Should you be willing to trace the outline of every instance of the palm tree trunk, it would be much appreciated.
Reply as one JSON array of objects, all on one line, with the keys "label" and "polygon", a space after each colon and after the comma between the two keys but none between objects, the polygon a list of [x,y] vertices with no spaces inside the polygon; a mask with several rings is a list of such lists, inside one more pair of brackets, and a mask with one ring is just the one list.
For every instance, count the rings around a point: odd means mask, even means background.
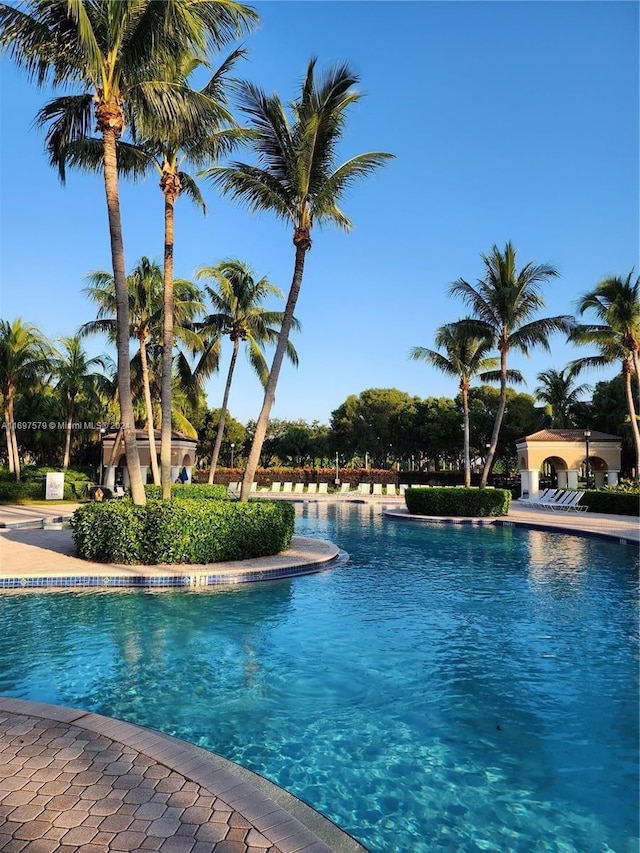
[{"label": "palm tree trunk", "polygon": [[65,432],[65,446],[63,462],[63,469],[67,469],[70,462],[70,449],[73,418],[73,400],[70,400],[67,420]]},{"label": "palm tree trunk", "polygon": [[152,471],[154,485],[160,485],[160,473],[158,468],[157,455],[153,417],[153,409],[150,389],[147,356],[146,345],[143,338],[139,338],[139,346],[141,362],[141,366],[146,412],[146,422],[149,445],[150,462]]},{"label": "palm tree trunk", "polygon": [[221,410],[219,424],[215,443],[212,455],[208,484],[214,483],[215,472],[222,442],[226,418],[226,414],[232,379],[240,343],[240,339],[236,338],[234,341],[233,351],[229,368]]},{"label": "palm tree trunk", "polygon": [[129,353],[129,318],[128,287],[126,277],[119,200],[117,167],[116,160],[116,134],[114,130],[104,129],[103,136],[105,189],[108,214],[112,260],[116,293],[117,359],[118,390],[128,472],[133,502],[137,505],[144,505],[146,501],[135,434],[135,424],[131,392]]},{"label": "palm tree trunk", "polygon": [[5,431],[7,446],[7,451],[9,471],[12,475],[15,471],[15,467],[12,438],[11,433],[13,429],[13,425],[9,403],[9,395],[7,392],[4,409]]},{"label": "palm tree trunk", "polygon": [[464,445],[464,481],[465,487],[469,488],[471,484],[470,457],[470,432],[469,417],[468,394],[468,387],[467,383],[463,383],[461,388],[463,408],[463,423]]},{"label": "palm tree trunk", "polygon": [[632,372],[632,366],[626,359],[623,365],[625,391],[630,418],[636,453],[636,466],[635,477],[640,477],[640,431],[638,425],[638,420],[636,414],[631,378]]},{"label": "palm tree trunk", "polygon": [[9,418],[11,426],[10,433],[11,448],[12,452],[14,468],[13,472],[15,476],[16,481],[20,483],[21,477],[21,467],[18,449],[15,425],[15,416],[13,390],[9,398]]},{"label": "palm tree trunk", "polygon": [[489,473],[495,456],[501,426],[506,406],[507,380],[507,352],[501,348],[500,353],[500,368],[501,372],[500,383],[500,397],[489,448],[482,475],[480,484],[480,488],[486,488]]},{"label": "palm tree trunk", "polygon": [[163,499],[168,500],[171,496],[171,458],[172,372],[174,297],[173,286],[174,264],[174,198],[169,192],[165,192],[165,236],[163,282],[163,342],[161,392],[161,478]]},{"label": "palm tree trunk", "polygon": [[275,398],[275,392],[283,359],[286,351],[292,321],[302,281],[306,251],[309,244],[296,245],[295,263],[292,282],[285,309],[281,328],[260,414],[256,424],[256,428],[242,483],[240,500],[244,502],[248,500],[251,486],[258,464],[267,429],[270,412]]}]

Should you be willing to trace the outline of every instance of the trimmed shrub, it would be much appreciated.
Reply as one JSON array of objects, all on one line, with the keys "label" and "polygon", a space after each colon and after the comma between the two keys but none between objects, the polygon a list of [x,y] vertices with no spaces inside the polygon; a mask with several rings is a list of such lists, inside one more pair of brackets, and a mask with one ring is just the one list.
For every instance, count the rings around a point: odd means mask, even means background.
[{"label": "trimmed shrub", "polygon": [[290,502],[252,501],[248,503],[208,499],[200,501],[191,499],[166,501],[149,500],[145,507],[137,507],[126,498],[122,500],[87,504],[77,509],[72,518],[73,536],[80,558],[101,562],[158,564],[163,563],[201,564],[273,555],[288,549],[293,535],[295,510]]},{"label": "trimmed shrub", "polygon": [[118,501],[95,502],[84,504],[75,511],[71,520],[74,541],[80,557],[97,562],[128,563],[146,563],[147,548],[145,541],[147,526],[147,508],[134,505],[131,501],[123,499]]},{"label": "trimmed shrub", "polygon": [[510,491],[503,489],[480,489],[424,487],[426,488],[410,488],[405,491],[405,500],[408,511],[413,514],[436,516],[470,516],[474,517],[501,516],[508,514],[511,497]]},{"label": "trimmed shrub", "polygon": [[[220,484],[190,484],[181,485],[173,484],[171,488],[171,497],[179,499],[212,500],[221,500],[227,498],[227,486]],[[148,499],[161,500],[162,496],[162,490],[160,486],[152,485],[145,485],[145,493]]]},{"label": "trimmed shrub", "polygon": [[588,512],[595,512],[615,515],[640,516],[640,503],[638,495],[630,492],[619,492],[604,490],[590,490],[585,492],[580,501],[580,504],[588,506]]}]

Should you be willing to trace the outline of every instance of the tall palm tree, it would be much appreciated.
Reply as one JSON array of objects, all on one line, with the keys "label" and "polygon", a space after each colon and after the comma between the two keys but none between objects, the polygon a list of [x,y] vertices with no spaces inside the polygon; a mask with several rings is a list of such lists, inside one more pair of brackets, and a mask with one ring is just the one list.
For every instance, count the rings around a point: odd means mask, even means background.
[{"label": "tall palm tree", "polygon": [[[269,372],[263,353],[264,344],[278,342],[278,330],[274,325],[281,326],[284,312],[265,309],[262,304],[268,296],[283,299],[283,293],[278,287],[270,283],[266,276],[256,282],[253,269],[238,259],[227,259],[212,267],[200,267],[196,273],[196,279],[209,278],[214,280],[215,286],[205,285],[205,292],[212,304],[215,312],[207,316],[200,325],[205,334],[210,331],[228,336],[233,344],[233,349],[226,381],[218,428],[210,466],[209,483],[213,483],[219,454],[222,442],[229,396],[240,344],[244,342],[250,362],[264,387],[268,381]],[[287,354],[294,365],[298,364],[297,355],[292,343],[287,341]],[[300,328],[294,318],[291,327]]]},{"label": "tall palm tree", "polygon": [[549,335],[555,331],[569,333],[574,324],[573,317],[565,315],[533,320],[536,312],[546,304],[539,291],[542,284],[559,274],[555,267],[549,264],[526,263],[519,271],[516,266],[516,251],[510,240],[502,253],[495,244],[489,255],[481,254],[486,276],[474,286],[460,278],[448,288],[451,295],[459,296],[471,307],[473,318],[464,322],[476,336],[489,338],[498,350],[500,362],[499,370],[485,378],[500,382],[500,397],[489,448],[479,487],[485,488],[495,455],[506,403],[507,381],[524,381],[519,371],[508,371],[508,354],[514,349],[528,356],[531,348],[538,345],[549,351]]},{"label": "tall palm tree", "polygon": [[571,365],[559,371],[553,368],[541,372],[537,375],[537,379],[540,384],[534,391],[536,398],[548,406],[552,428],[568,428],[576,425],[575,413],[581,396],[591,390],[589,385],[585,384],[575,385],[576,370]]},{"label": "tall palm tree", "polygon": [[73,420],[76,401],[80,394],[97,399],[100,390],[105,391],[109,381],[105,374],[91,370],[96,367],[105,369],[111,361],[107,356],[97,356],[90,359],[82,347],[79,335],[62,337],[60,341],[64,350],[55,352],[51,362],[54,375],[57,379],[55,389],[63,394],[66,404],[65,447],[63,461],[63,469],[68,468],[70,461],[70,452]]},{"label": "tall palm tree", "polygon": [[[178,118],[173,118],[168,126],[163,125],[155,112],[150,115],[141,110],[136,114],[131,141],[120,141],[118,149],[118,166],[120,174],[136,179],[152,171],[157,172],[164,202],[164,310],[162,378],[162,418],[161,451],[162,491],[165,500],[171,496],[171,431],[173,356],[173,297],[175,205],[180,195],[186,195],[206,213],[206,206],[196,181],[185,169],[185,164],[195,169],[216,162],[221,155],[230,153],[235,145],[247,137],[247,132],[237,126],[229,110],[229,72],[246,51],[238,48],[229,55],[201,89],[190,88],[189,77],[208,63],[201,58],[190,53],[178,57],[165,71],[166,78],[181,95],[184,113]],[[66,163],[87,170],[97,170],[103,167],[103,147],[100,140],[94,137],[86,137],[67,147]],[[198,114],[198,124],[193,123],[192,112]]]},{"label": "tall palm tree", "polygon": [[571,366],[578,372],[585,368],[602,368],[619,360],[624,380],[627,404],[636,452],[636,476],[640,476],[640,433],[634,400],[632,376],[639,377],[640,325],[640,275],[633,282],[634,269],[625,277],[613,276],[601,280],[593,290],[580,297],[577,304],[578,313],[582,315],[589,311],[594,313],[599,322],[577,325],[571,335],[571,340],[578,344],[594,344],[600,354],[575,360]]},{"label": "tall palm tree", "polygon": [[9,471],[15,475],[16,480],[20,481],[21,467],[15,428],[15,395],[18,388],[25,392],[44,373],[49,373],[51,369],[51,348],[49,342],[38,328],[32,324],[24,324],[19,317],[11,323],[5,320],[0,320],[0,383],[3,399],[5,429],[7,444]]},{"label": "tall palm tree", "polygon": [[256,155],[257,166],[235,161],[226,167],[213,167],[204,172],[226,195],[243,202],[251,212],[269,211],[292,226],[295,251],[294,271],[278,340],[243,480],[241,500],[246,501],[259,460],[302,281],[306,254],[311,247],[312,224],[332,223],[348,231],[352,223],[338,205],[347,189],[359,178],[371,174],[393,156],[379,152],[361,154],[339,164],[337,149],[345,130],[347,110],[362,97],[352,88],[359,79],[346,64],[335,65],[320,81],[316,81],[315,58],[310,61],[300,95],[291,106],[292,122],[288,118],[278,94],[268,95],[252,84],[243,84],[240,95],[240,108],[249,118],[254,135],[250,143]]},{"label": "tall palm tree", "polygon": [[458,377],[463,410],[464,455],[465,487],[471,487],[470,453],[469,403],[468,396],[471,379],[478,375],[483,380],[487,371],[492,371],[498,364],[498,359],[487,357],[493,346],[491,338],[478,338],[463,321],[440,326],[436,331],[434,341],[437,348],[443,349],[445,353],[421,347],[412,347],[409,353],[409,358],[427,362],[447,375]]},{"label": "tall palm tree", "polygon": [[[145,405],[146,423],[153,480],[156,485],[160,485],[160,473],[158,468],[154,420],[149,377],[148,348],[150,344],[158,346],[162,336],[163,314],[163,274],[159,265],[143,256],[127,278],[129,302],[130,337],[138,341],[141,379]],[[98,318],[83,325],[80,330],[80,336],[102,332],[114,341],[117,333],[117,304],[114,277],[106,271],[97,271],[86,276],[90,284],[84,291],[98,306]],[[204,309],[198,288],[183,279],[175,282],[176,298],[172,299],[172,315],[176,318],[177,332],[191,342],[194,336],[191,329],[191,325],[196,315]]]},{"label": "tall palm tree", "polygon": [[149,116],[154,112],[165,125],[182,113],[180,100],[165,79],[164,68],[185,52],[203,53],[207,47],[220,45],[239,35],[245,22],[256,19],[255,13],[231,0],[204,2],[200,0],[174,0],[162,3],[146,0],[115,2],[111,0],[76,0],[62,3],[49,0],[25,0],[18,6],[0,3],[0,43],[40,86],[50,82],[57,86],[79,85],[84,91],[80,94],[57,97],[41,110],[37,121],[48,126],[47,145],[52,162],[64,179],[67,144],[87,136],[94,119],[103,142],[103,169],[113,270],[117,300],[117,322],[118,386],[126,456],[134,503],[146,503],[136,443],[130,385],[128,297],[120,210],[116,146],[125,129],[126,119],[140,111]]}]

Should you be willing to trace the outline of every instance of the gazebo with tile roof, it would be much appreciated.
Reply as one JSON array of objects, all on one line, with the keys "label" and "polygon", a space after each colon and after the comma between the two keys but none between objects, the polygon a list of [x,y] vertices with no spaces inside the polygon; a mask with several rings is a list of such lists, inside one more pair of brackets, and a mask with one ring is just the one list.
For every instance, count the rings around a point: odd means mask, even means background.
[{"label": "gazebo with tile roof", "polygon": [[[121,436],[116,432],[105,434],[102,440],[102,447],[103,485],[113,490],[119,479],[124,487],[128,487],[129,479],[124,446]],[[176,431],[171,432],[171,482],[175,481],[184,469],[187,477],[187,482],[191,482],[191,470],[195,462],[197,439]],[[136,429],[136,437],[143,481],[148,480],[148,473],[151,469],[150,444],[147,431],[142,429]],[[159,457],[161,441],[161,430],[155,430],[154,434],[159,466]]]},{"label": "gazebo with tile roof", "polygon": [[541,467],[546,464],[551,465],[556,471],[558,482],[558,488],[577,488],[579,471],[586,464],[588,451],[588,462],[590,471],[594,474],[596,488],[606,485],[617,485],[621,464],[622,437],[593,430],[589,431],[588,444],[584,429],[544,429],[516,441],[519,469],[521,477],[521,497],[536,498],[540,492],[539,482]]}]

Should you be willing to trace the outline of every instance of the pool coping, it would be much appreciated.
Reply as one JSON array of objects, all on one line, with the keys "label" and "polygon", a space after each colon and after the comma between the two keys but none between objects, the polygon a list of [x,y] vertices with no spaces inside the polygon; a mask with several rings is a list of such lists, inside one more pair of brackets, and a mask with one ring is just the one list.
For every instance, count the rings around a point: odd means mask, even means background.
[{"label": "pool coping", "polygon": [[435,525],[471,525],[483,527],[522,527],[579,536],[603,539],[637,547],[640,542],[640,521],[637,517],[608,515],[600,513],[585,513],[553,512],[518,505],[516,501],[511,504],[508,515],[495,517],[474,517],[432,516],[412,514],[405,508],[383,508],[382,512],[385,517]]},{"label": "pool coping", "polygon": [[339,562],[343,552],[331,542],[294,535],[290,548],[273,556],[207,564],[130,565],[86,561],[76,556],[71,530],[62,528],[55,524],[48,524],[41,528],[3,530],[2,562],[0,566],[0,592],[37,590],[102,589],[143,589],[147,590],[180,589],[196,590],[293,577],[322,571]]},{"label": "pool coping", "polygon": [[[160,732],[117,719],[73,708],[0,696],[0,713],[40,719],[52,723],[64,724],[98,734],[161,765],[211,793],[222,807],[227,806],[246,820],[256,832],[265,838],[281,853],[370,853],[365,847],[334,823],[300,799],[261,776],[213,752]],[[37,761],[37,753],[32,750],[29,756]],[[110,780],[114,774],[113,765],[108,771]],[[252,850],[264,846],[259,843]]]}]

